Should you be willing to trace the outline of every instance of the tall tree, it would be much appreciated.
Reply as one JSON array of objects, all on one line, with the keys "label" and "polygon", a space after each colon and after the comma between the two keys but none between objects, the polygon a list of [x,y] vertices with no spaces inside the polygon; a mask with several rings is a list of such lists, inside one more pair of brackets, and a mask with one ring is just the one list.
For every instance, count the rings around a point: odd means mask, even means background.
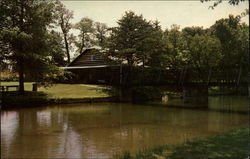
[{"label": "tall tree", "polygon": [[144,65],[144,63],[148,66],[156,68],[166,68],[167,56],[166,47],[164,41],[164,33],[162,29],[161,28],[159,21],[158,22],[157,20],[150,23],[150,25],[152,26],[148,27],[148,31],[146,31],[146,33],[148,37],[143,41],[142,42],[142,61]]},{"label": "tall tree", "polygon": [[78,39],[75,44],[76,44],[79,53],[83,53],[82,52],[84,48],[88,48],[94,45],[95,40],[94,39],[94,32],[95,30],[93,20],[89,18],[85,17],[81,19],[80,22],[79,22],[75,24],[75,28],[79,30],[80,32],[78,36]]},{"label": "tall tree", "polygon": [[67,55],[67,62],[70,63],[70,47],[72,43],[70,39],[71,37],[72,39],[73,34],[70,34],[69,32],[73,25],[70,22],[70,21],[73,17],[73,11],[71,11],[67,9],[66,8],[60,0],[56,0],[55,2],[56,8],[57,22],[61,29],[63,36],[65,47],[65,48]]},{"label": "tall tree", "polygon": [[[206,35],[194,35],[196,36],[192,37],[190,45],[188,46],[189,50],[188,55],[188,64],[197,71],[198,75],[200,76],[199,79],[206,79],[208,74],[208,72],[211,68],[216,67],[217,67],[219,63],[222,58],[221,49],[221,44],[218,38],[212,36]],[[204,76],[202,78],[202,75],[206,75]]]},{"label": "tall tree", "polygon": [[48,43],[50,47],[49,50],[50,56],[52,57],[51,59],[56,66],[65,66],[67,64],[67,60],[65,60],[66,52],[64,48],[64,41],[60,34],[61,33],[56,32],[53,30],[49,32],[48,37]]},{"label": "tall tree", "polygon": [[144,66],[149,60],[151,54],[157,50],[155,45],[161,37],[161,33],[158,24],[154,24],[144,19],[142,15],[137,15],[133,12],[125,12],[125,14],[118,22],[118,27],[112,28],[110,39],[109,37],[108,47],[110,55],[118,59],[122,62],[127,62],[128,66],[133,66],[141,64]]},{"label": "tall tree", "polygon": [[222,52],[223,58],[220,62],[220,67],[224,70],[223,74],[227,79],[227,81],[229,81],[233,78],[229,76],[232,76],[238,69],[240,73],[242,69],[245,71],[244,74],[247,74],[248,62],[244,61],[249,57],[248,47],[249,49],[248,41],[249,43],[249,32],[248,30],[249,26],[240,23],[241,18],[242,17],[238,16],[229,15],[229,17],[227,18],[218,20],[215,24],[210,27],[211,33],[212,34],[216,36],[220,41],[222,45]]},{"label": "tall tree", "polygon": [[183,69],[186,63],[186,42],[183,37],[181,30],[180,32],[180,28],[178,25],[174,24],[175,25],[172,25],[170,29],[166,29],[164,33],[164,39],[166,47],[168,54],[167,59],[168,63],[168,67],[174,70]]},{"label": "tall tree", "polygon": [[5,0],[0,0],[0,8],[1,12],[0,19],[0,41],[4,44],[6,52],[2,52],[4,57],[17,71],[19,75],[19,89],[20,93],[24,93],[24,79],[25,75],[29,72],[37,79],[41,80],[45,78],[45,74],[48,75],[57,67],[53,67],[53,63],[51,63],[50,56],[48,51],[50,47],[47,40],[48,34],[48,29],[53,21],[54,6],[51,2],[34,0],[17,0],[13,1]]},{"label": "tall tree", "polygon": [[224,67],[228,67],[232,66],[232,68],[235,64],[235,59],[236,61],[238,54],[237,56],[238,49],[237,45],[239,45],[238,41],[237,40],[238,28],[240,24],[240,16],[233,17],[235,16],[231,15],[230,14],[229,18],[217,20],[214,25],[210,27],[211,31],[211,33],[217,37],[220,41],[222,45],[222,53],[224,58],[223,59],[221,62],[221,66]]},{"label": "tall tree", "polygon": [[95,35],[97,39],[97,43],[100,47],[104,48],[106,42],[108,30],[108,28],[106,24],[98,22],[96,22],[94,23],[95,31]]}]

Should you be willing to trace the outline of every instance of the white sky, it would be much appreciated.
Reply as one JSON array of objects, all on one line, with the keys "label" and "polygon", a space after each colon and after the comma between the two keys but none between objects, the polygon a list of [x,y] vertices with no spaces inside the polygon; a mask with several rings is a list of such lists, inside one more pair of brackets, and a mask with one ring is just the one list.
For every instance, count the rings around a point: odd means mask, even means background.
[{"label": "white sky", "polygon": [[[202,3],[198,0],[192,1],[166,1],[168,0],[162,1],[68,1],[64,0],[66,1],[62,1],[66,8],[74,12],[74,19],[70,22],[74,23],[79,22],[82,17],[88,17],[96,21],[100,22],[105,23],[110,27],[117,26],[117,21],[121,18],[125,11],[133,11],[137,14],[141,14],[148,20],[159,20],[163,29],[170,28],[171,24],[176,24],[183,28],[187,26],[202,26],[205,28],[209,27],[214,24],[216,20],[223,18],[227,18],[229,14],[238,15],[245,10],[250,5],[248,0],[239,4],[238,6],[233,6],[228,4],[228,2],[224,2],[220,4],[213,10],[207,8],[214,3],[212,2]],[[242,18],[243,22],[249,23],[249,16]]]}]

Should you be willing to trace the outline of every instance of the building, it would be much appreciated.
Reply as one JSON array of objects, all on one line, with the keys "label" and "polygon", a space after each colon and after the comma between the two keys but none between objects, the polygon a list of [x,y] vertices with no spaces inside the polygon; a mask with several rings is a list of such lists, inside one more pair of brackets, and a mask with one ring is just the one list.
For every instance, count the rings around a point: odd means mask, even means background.
[{"label": "building", "polygon": [[120,80],[119,81],[120,75],[120,66],[117,62],[106,57],[97,49],[86,49],[77,57],[66,67],[62,68],[65,69],[75,74],[77,76],[76,77],[75,81],[81,83],[105,84],[119,84]]}]

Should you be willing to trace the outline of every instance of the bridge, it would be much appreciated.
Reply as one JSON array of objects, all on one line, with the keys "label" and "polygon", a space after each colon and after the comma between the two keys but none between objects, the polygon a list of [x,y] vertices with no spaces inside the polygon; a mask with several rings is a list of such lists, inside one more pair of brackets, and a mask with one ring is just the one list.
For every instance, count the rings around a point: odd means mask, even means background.
[{"label": "bridge", "polygon": [[246,86],[248,83],[248,68],[237,68],[233,67],[221,68],[196,68],[192,67],[180,69],[173,69],[151,68],[136,67],[130,68],[127,66],[123,67],[118,70],[118,67],[111,69],[109,72],[110,77],[114,76],[119,77],[115,79],[117,80],[112,80],[112,78],[106,83],[111,85],[115,84],[124,85],[164,85],[185,86],[226,86]]},{"label": "bridge", "polygon": [[[248,83],[248,74],[247,69],[239,68],[223,68],[225,69],[212,68],[208,69],[204,68],[187,68],[171,70],[172,69],[151,68],[133,67],[135,68],[123,67],[118,70],[118,68],[113,68],[113,73],[112,70],[108,71],[111,76],[119,77],[109,83],[111,85],[118,86],[122,89],[127,89],[140,86],[148,86],[163,87],[169,89],[176,89],[181,92],[184,100],[184,102],[199,105],[206,106],[208,102],[208,88],[212,86],[227,87],[231,88],[246,87],[247,89]],[[132,92],[126,91],[122,94],[133,94]]]}]

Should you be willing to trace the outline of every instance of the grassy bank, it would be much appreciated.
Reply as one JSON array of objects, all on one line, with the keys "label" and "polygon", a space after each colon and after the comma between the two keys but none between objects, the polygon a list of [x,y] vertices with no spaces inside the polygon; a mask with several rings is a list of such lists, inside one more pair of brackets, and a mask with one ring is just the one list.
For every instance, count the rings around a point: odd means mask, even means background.
[{"label": "grassy bank", "polygon": [[[32,92],[32,82],[27,82],[23,85],[25,85],[25,92],[22,96],[14,89],[16,88],[12,88],[7,92],[1,92],[1,95],[2,109],[23,108],[24,107],[34,107],[42,105],[60,103],[58,104],[77,103],[81,103],[102,102],[107,102],[115,100],[108,95],[108,94],[103,91],[104,87],[95,85],[73,84],[55,84],[51,86],[46,88],[44,87],[40,87],[38,88],[38,92]],[[16,82],[1,82],[1,85],[18,85],[18,83]]]},{"label": "grassy bank", "polygon": [[[42,92],[48,95],[48,98],[77,98],[96,97],[106,97],[110,96],[102,91],[103,87],[95,85],[76,84],[54,84],[50,87],[46,87],[48,88],[43,87],[39,87],[37,91]],[[27,82],[23,85],[25,85],[25,91],[32,91],[32,82]],[[18,85],[18,82],[1,82],[2,85]]]},{"label": "grassy bank", "polygon": [[216,136],[196,139],[180,145],[172,146],[167,145],[159,147],[153,149],[149,149],[141,151],[133,155],[127,152],[120,156],[116,156],[113,158],[122,159],[246,159],[249,155],[249,128],[244,128],[240,129],[234,130]]}]

